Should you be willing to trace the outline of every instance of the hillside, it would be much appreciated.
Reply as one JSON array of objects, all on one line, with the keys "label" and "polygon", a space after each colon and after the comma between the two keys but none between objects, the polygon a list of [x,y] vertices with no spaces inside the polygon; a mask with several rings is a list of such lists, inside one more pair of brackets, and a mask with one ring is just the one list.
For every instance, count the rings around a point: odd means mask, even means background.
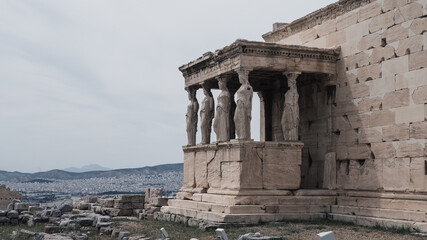
[{"label": "hillside", "polygon": [[140,168],[119,169],[106,171],[92,171],[79,173],[73,172],[69,172],[62,170],[57,169],[43,172],[32,173],[10,172],[0,170],[0,181],[8,181],[10,182],[15,181],[19,182],[30,181],[37,179],[45,179],[66,180],[85,179],[107,177],[117,177],[129,175],[134,174],[155,175],[161,173],[169,171],[183,171],[183,163],[178,163],[176,164],[166,164],[154,166],[148,166]]}]

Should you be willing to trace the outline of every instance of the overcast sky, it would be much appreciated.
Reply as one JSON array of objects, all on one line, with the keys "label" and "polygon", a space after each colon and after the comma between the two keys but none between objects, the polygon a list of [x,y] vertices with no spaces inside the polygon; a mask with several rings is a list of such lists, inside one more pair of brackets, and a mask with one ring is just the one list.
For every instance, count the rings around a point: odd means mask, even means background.
[{"label": "overcast sky", "polygon": [[[336,1],[332,0],[306,0],[296,1],[274,0],[257,1],[253,0],[220,0],[212,1],[190,0],[171,1],[101,0],[0,0],[0,170],[30,172],[76,167],[94,163],[110,168],[130,168],[167,163],[176,163],[184,161],[181,146],[186,144],[185,113],[188,102],[184,86],[184,80],[177,67],[197,58],[207,51],[212,51],[230,44],[238,38],[262,41],[261,34],[271,31],[273,22],[289,22]],[[259,138],[258,127],[253,137]],[[259,124],[255,117],[253,126]],[[199,93],[199,103],[203,96]]]}]

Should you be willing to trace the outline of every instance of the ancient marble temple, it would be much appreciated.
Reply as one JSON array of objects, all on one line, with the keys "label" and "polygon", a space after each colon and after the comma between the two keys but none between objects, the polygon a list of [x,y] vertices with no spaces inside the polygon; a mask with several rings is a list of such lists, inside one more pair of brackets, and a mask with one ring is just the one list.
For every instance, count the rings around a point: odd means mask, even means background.
[{"label": "ancient marble temple", "polygon": [[[176,199],[169,201],[169,206],[161,208],[164,219],[181,216],[183,223],[252,223],[298,219],[328,219],[352,222],[358,224],[403,227],[427,232],[427,41],[427,0],[342,0],[290,23],[275,23],[272,31],[263,35],[265,42],[239,40],[221,49],[203,54],[200,58],[178,68],[183,74],[189,98],[186,116],[186,129],[188,140],[184,147],[184,184]],[[260,114],[260,140],[253,140],[251,130],[259,126],[251,126],[252,114]],[[260,112],[252,112],[253,99],[260,100]],[[197,99],[196,92],[203,91],[204,99]],[[212,91],[218,91],[218,97],[214,99]],[[197,132],[201,132],[201,139],[196,138]],[[260,98],[253,98],[256,93]]]}]

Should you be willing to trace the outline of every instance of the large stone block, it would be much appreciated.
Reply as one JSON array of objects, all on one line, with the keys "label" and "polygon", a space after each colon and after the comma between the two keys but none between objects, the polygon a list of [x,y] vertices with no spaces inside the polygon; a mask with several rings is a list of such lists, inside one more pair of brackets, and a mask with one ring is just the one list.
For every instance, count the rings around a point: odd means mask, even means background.
[{"label": "large stone block", "polygon": [[301,171],[300,167],[301,163],[301,151],[293,151],[289,150],[285,151],[279,148],[264,148],[263,177],[263,187],[266,189],[297,189],[300,187],[301,179]]},{"label": "large stone block", "polygon": [[409,125],[407,124],[397,124],[399,125],[395,125],[383,128],[382,133],[383,141],[387,141],[385,142],[391,141],[408,140],[409,138]]},{"label": "large stone block", "polygon": [[373,153],[376,159],[394,158],[396,154],[396,150],[392,142],[384,142],[380,143],[372,143],[371,146],[372,153]]},{"label": "large stone block", "polygon": [[[359,101],[358,104],[357,108],[359,112],[370,112],[376,110],[380,110],[381,107],[382,109],[382,98],[380,97],[366,97]],[[366,117],[363,119],[369,118],[368,116],[364,116]],[[369,123],[369,119],[366,120],[368,120],[367,123]]]},{"label": "large stone block", "polygon": [[397,24],[411,20],[419,17],[423,15],[423,5],[415,2],[404,6],[395,11],[395,24]]},{"label": "large stone block", "polygon": [[297,34],[292,35],[286,38],[284,38],[277,43],[283,44],[290,45],[300,45],[302,44],[301,39],[300,37],[301,33],[297,33]]},{"label": "large stone block", "polygon": [[399,142],[399,144],[397,148],[396,156],[399,157],[423,157],[424,155],[424,146],[425,148],[424,142],[415,142],[401,141],[403,142]]},{"label": "large stone block", "polygon": [[[403,56],[397,58],[391,59],[383,62],[382,65],[382,77],[387,81],[391,80],[395,81],[395,75],[398,74],[404,74],[409,71],[408,56]],[[394,82],[393,84],[393,89],[395,89]]]},{"label": "large stone block", "polygon": [[426,31],[427,31],[427,18],[418,18],[413,21],[410,27],[410,29],[413,33],[419,35],[417,34],[421,34]]},{"label": "large stone block", "polygon": [[304,31],[300,33],[301,42],[304,43],[311,41],[312,41],[317,38],[317,33],[316,29],[312,28],[309,29]]},{"label": "large stone block", "polygon": [[420,122],[412,123],[410,126],[410,138],[419,139],[427,139],[427,123],[425,120],[424,122]]},{"label": "large stone block", "polygon": [[427,67],[427,50],[423,51],[417,52],[409,55],[409,68],[411,71],[414,70]]},{"label": "large stone block", "polygon": [[[327,46],[327,36],[323,36],[323,37],[318,38],[313,41],[308,42],[303,45],[309,47],[326,48]],[[294,43],[293,45],[301,45],[300,43],[298,44]],[[284,43],[287,44],[291,44],[289,43]]]},{"label": "large stone block", "polygon": [[369,126],[372,127],[377,127],[382,126],[393,125],[395,122],[395,113],[391,111],[387,110],[383,110],[379,111],[373,111],[370,116]]},{"label": "large stone block", "polygon": [[383,100],[383,109],[395,108],[399,107],[408,106],[410,98],[409,97],[409,89],[403,89],[398,91],[387,93],[385,94]]},{"label": "large stone block", "polygon": [[349,56],[346,60],[346,67],[349,71],[350,70],[366,66],[369,64],[369,56],[365,52],[361,52],[361,53],[355,55]]},{"label": "large stone block", "polygon": [[355,11],[349,12],[345,14],[341,15],[337,17],[337,30],[340,30],[355,24],[357,23],[359,15],[357,10]]},{"label": "large stone block", "polygon": [[408,55],[406,54],[412,53],[410,54],[421,51],[423,46],[423,36],[421,35],[418,35],[405,39],[399,41],[399,45],[397,50],[396,51],[396,55],[399,56]]},{"label": "large stone block", "polygon": [[[359,52],[358,49],[358,40],[350,40],[352,39],[348,40],[344,43],[341,46],[341,53],[343,57],[345,57],[353,55]],[[325,38],[327,37],[322,37]]]},{"label": "large stone block", "polygon": [[206,188],[208,187],[207,178],[207,152],[205,151],[198,151],[197,153],[196,151],[195,164],[195,175],[196,187],[199,188]]},{"label": "large stone block", "polygon": [[325,155],[324,171],[323,176],[323,188],[334,189],[336,188],[336,175],[337,171],[336,164],[336,153],[334,152],[330,152]]},{"label": "large stone block", "polygon": [[191,188],[195,187],[195,153],[193,152],[184,152],[184,179],[183,181],[184,187]]},{"label": "large stone block", "polygon": [[371,152],[370,148],[365,144],[356,144],[358,145],[353,145],[348,147],[348,159],[355,160],[363,159],[367,159],[370,158]]},{"label": "large stone block", "polygon": [[366,159],[368,160],[356,160],[344,161],[339,163],[339,169],[337,173],[337,185],[343,187],[344,189],[365,190],[376,190],[382,187],[382,161],[380,160]]},{"label": "large stone block", "polygon": [[386,47],[376,47],[374,48],[370,57],[370,63],[373,64],[381,62],[392,58],[395,56],[395,52],[394,48],[389,45],[384,46]]},{"label": "large stone block", "polygon": [[241,162],[222,162],[221,165],[222,174],[221,183],[221,188],[224,189],[239,189],[241,184],[241,181],[242,164]]},{"label": "large stone block", "polygon": [[364,82],[370,80],[377,79],[381,77],[381,64],[374,64],[365,67],[359,68],[357,72],[357,78],[359,81],[360,82]]},{"label": "large stone block", "polygon": [[[245,149],[240,148],[241,154],[242,165],[241,186],[239,187],[246,189],[261,189],[263,185],[263,167],[264,169],[263,163],[265,164],[262,159],[263,153],[268,148],[261,148],[263,147],[258,148],[251,146],[245,146]],[[284,149],[279,148],[280,150]]]},{"label": "large stone block", "polygon": [[[208,163],[208,170],[207,177],[208,183],[210,188],[220,188],[221,186],[221,168],[220,170],[221,165],[221,161],[224,157],[224,151],[222,150],[217,150],[217,151],[209,151],[208,154],[208,159],[211,159]],[[214,153],[214,158],[212,159],[212,152]]]},{"label": "large stone block", "polygon": [[408,29],[405,28],[401,25],[396,25],[388,29],[382,34],[382,38],[385,38],[387,43],[391,43],[399,40],[407,38],[409,34]]},{"label": "large stone block", "polygon": [[368,20],[369,21],[364,21],[350,26],[343,30],[346,32],[346,39],[360,39],[364,36],[368,35],[369,33],[369,25],[370,21]]},{"label": "large stone block", "polygon": [[417,87],[419,88],[415,89],[412,95],[412,98],[415,104],[422,104],[427,103],[427,77],[426,79],[425,86]]},{"label": "large stone block", "polygon": [[384,189],[390,191],[404,191],[409,189],[410,179],[410,158],[388,158],[383,160],[383,181]]},{"label": "large stone block", "polygon": [[342,102],[337,102],[335,109],[336,113],[338,114],[342,113],[344,114],[348,114],[352,113],[357,112],[357,107],[354,101],[346,101]]},{"label": "large stone block", "polygon": [[342,30],[340,31],[339,31],[332,33],[331,34],[326,36],[326,47],[328,48],[335,47],[339,46],[346,41],[346,32]]},{"label": "large stone block", "polygon": [[423,68],[421,69],[412,71],[402,74],[400,74],[396,75],[396,89],[400,89],[405,88],[414,89],[420,86],[422,86],[426,85],[425,77],[427,74],[427,68]]},{"label": "large stone block", "polygon": [[365,20],[376,16],[382,13],[382,7],[378,2],[374,2],[372,3],[367,5],[360,8],[359,12],[359,16],[358,21],[361,22]]},{"label": "large stone block", "polygon": [[353,129],[366,127],[369,126],[369,121],[370,115],[368,114],[352,114],[354,115],[349,115],[347,116],[351,126]]},{"label": "large stone block", "polygon": [[361,128],[363,129],[359,129],[358,135],[359,133],[358,142],[361,143],[369,143],[378,142],[382,142],[382,134],[380,130],[379,129],[371,128]]},{"label": "large stone block", "polygon": [[374,33],[365,36],[358,41],[358,48],[357,46],[358,51],[364,51],[368,49],[375,48],[381,46],[382,42],[381,37],[378,33]]},{"label": "large stone block", "polygon": [[357,143],[358,137],[357,132],[352,129],[348,129],[350,130],[341,131],[338,139],[338,143],[353,143],[351,144]]},{"label": "large stone block", "polygon": [[393,11],[389,11],[391,12],[384,13],[377,16],[373,18],[370,24],[370,32],[373,33],[383,29],[387,29],[389,27],[394,25],[394,15],[395,15]]},{"label": "large stone block", "polygon": [[395,78],[390,76],[388,77],[383,76],[383,78],[375,79],[371,81],[369,81],[370,89],[370,96],[374,96],[383,95],[384,93],[393,92],[395,89]]},{"label": "large stone block", "polygon": [[349,86],[350,90],[350,96],[348,96],[346,97],[360,98],[366,97],[369,96],[370,92],[370,90],[369,85],[368,85],[365,83],[361,83],[359,84],[353,84]]},{"label": "large stone block", "polygon": [[424,107],[423,103],[418,105],[413,105],[404,107],[400,107],[395,109],[396,118],[396,122],[397,124],[404,123],[408,123],[424,121],[425,116],[424,113]]},{"label": "large stone block", "polygon": [[383,3],[383,8],[382,8],[384,12],[386,12],[394,9],[397,8],[401,7],[405,5],[417,1],[415,0],[384,0]]},{"label": "large stone block", "polygon": [[336,31],[337,30],[336,23],[337,25],[337,20],[335,19],[330,20],[326,21],[319,25],[315,27],[317,29],[317,33],[319,37],[322,37],[330,34]]},{"label": "large stone block", "polygon": [[410,169],[410,190],[414,190],[418,192],[427,192],[427,183],[426,164],[427,158],[423,157],[419,157],[421,158],[411,158]]}]

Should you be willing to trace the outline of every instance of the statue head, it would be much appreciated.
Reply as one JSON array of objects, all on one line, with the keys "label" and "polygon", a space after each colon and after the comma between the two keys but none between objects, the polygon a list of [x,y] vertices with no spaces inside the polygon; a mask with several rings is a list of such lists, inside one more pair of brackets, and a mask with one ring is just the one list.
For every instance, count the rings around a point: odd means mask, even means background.
[{"label": "statue head", "polygon": [[288,82],[288,87],[291,88],[296,88],[296,81],[298,77],[301,73],[302,72],[285,72],[284,74],[286,75]]},{"label": "statue head", "polygon": [[227,81],[225,77],[217,77],[217,78],[219,89],[223,91],[228,90],[227,87]]},{"label": "statue head", "polygon": [[211,97],[213,96],[210,88],[206,83],[202,83],[201,85],[203,89],[203,92],[205,96],[211,96]]},{"label": "statue head", "polygon": [[191,101],[195,99],[196,97],[196,93],[197,89],[190,87],[186,87],[185,89],[188,93],[188,99]]},{"label": "statue head", "polygon": [[246,69],[242,68],[238,70],[237,71],[240,84],[245,85],[249,84],[249,73],[250,71]]}]

